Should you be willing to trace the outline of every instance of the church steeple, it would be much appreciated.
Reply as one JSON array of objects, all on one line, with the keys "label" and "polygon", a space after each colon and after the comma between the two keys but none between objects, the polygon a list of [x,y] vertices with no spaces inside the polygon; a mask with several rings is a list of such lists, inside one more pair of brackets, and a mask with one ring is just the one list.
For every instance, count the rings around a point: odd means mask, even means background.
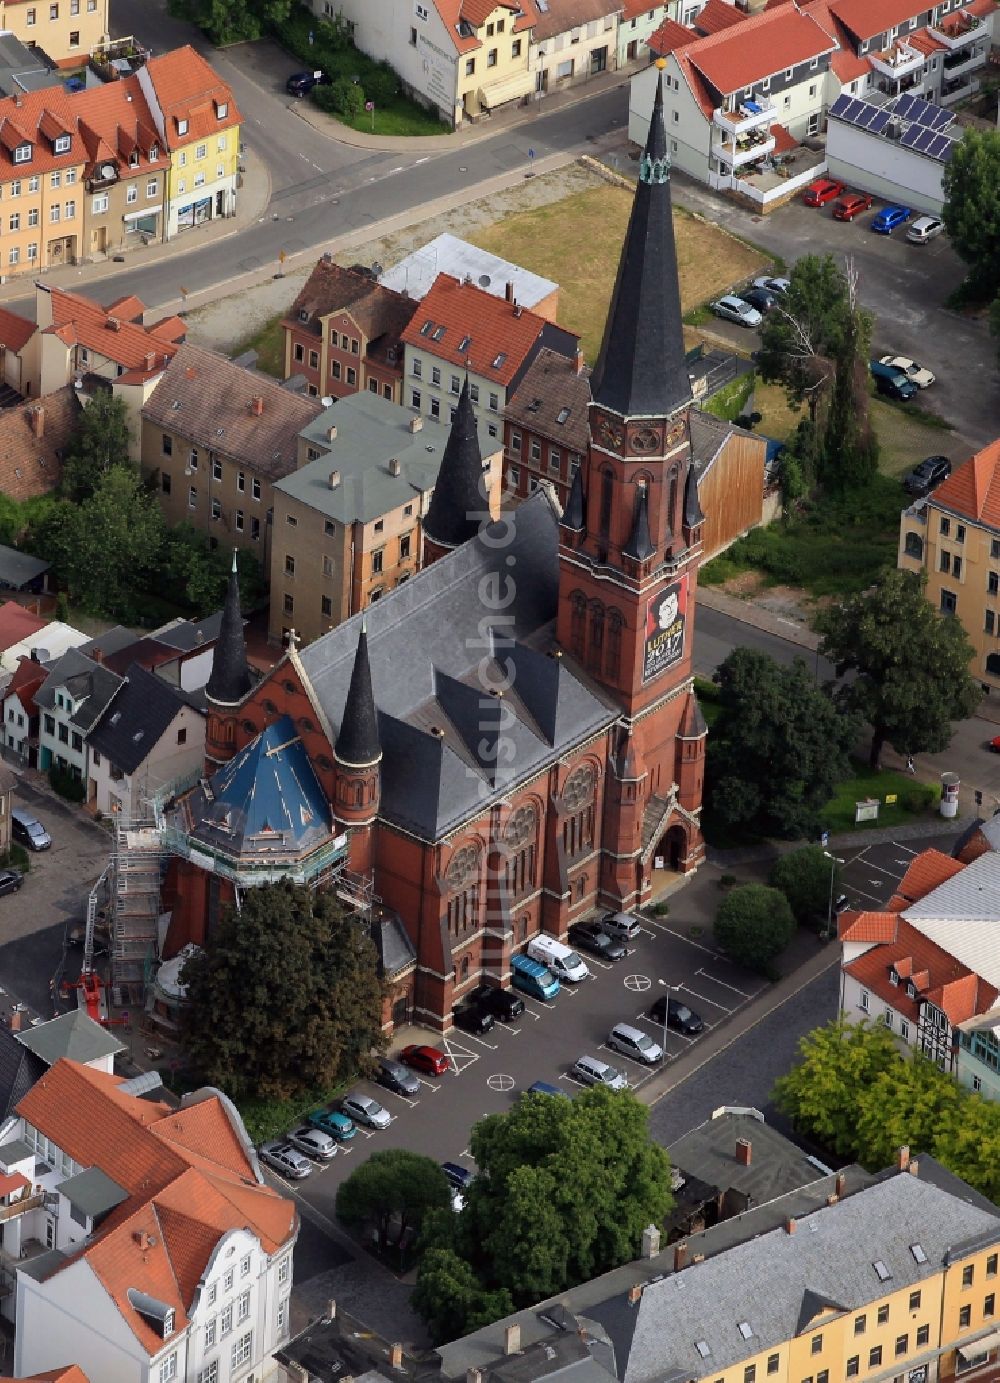
[{"label": "church steeple", "polygon": [[240,603],[236,553],[235,548],[218,639],[215,646],[211,673],[205,691],[207,700],[221,706],[233,706],[242,701],[253,685],[247,657]]},{"label": "church steeple", "polygon": [[378,763],[382,756],[368,653],[366,623],[362,621],[349,687],[340,728],[334,748],[335,757],[340,764],[354,768],[366,768]]},{"label": "church steeple", "polygon": [[449,433],[435,487],[423,525],[425,545],[424,565],[476,536],[489,508],[483,478],[482,458],[476,422],[470,398],[468,377],[466,377]]},{"label": "church steeple", "polygon": [[563,526],[570,530],[577,531],[582,531],[585,525],[585,500],[583,488],[582,465],[578,465],[574,473],[568,498],[561,520]]},{"label": "church steeple", "polygon": [[663,124],[662,69],[657,75],[655,98],[646,143],[641,158],[638,182],[598,360],[591,379],[593,403],[623,417],[663,417],[690,403],[692,395],[685,357],[672,216],[666,134]]},{"label": "church steeple", "polygon": [[651,540],[648,513],[648,499],[646,486],[639,486],[636,493],[634,519],[631,534],[623,549],[623,553],[637,562],[647,561],[655,553],[655,547]]}]

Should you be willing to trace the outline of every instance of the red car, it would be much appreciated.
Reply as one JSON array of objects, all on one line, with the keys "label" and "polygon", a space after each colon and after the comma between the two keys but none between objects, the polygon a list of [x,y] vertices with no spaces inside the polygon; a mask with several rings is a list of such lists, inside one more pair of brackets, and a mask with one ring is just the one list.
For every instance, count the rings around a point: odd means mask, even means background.
[{"label": "red car", "polygon": [[803,195],[803,200],[806,205],[813,206],[821,206],[841,196],[846,190],[846,186],[840,182],[824,179],[818,179],[808,186]]},{"label": "red car", "polygon": [[874,200],[872,196],[865,194],[850,194],[840,198],[833,210],[833,218],[847,222],[852,221],[856,216],[872,207]]},{"label": "red car", "polygon": [[449,1060],[446,1054],[439,1049],[428,1045],[410,1045],[398,1053],[398,1059],[408,1066],[429,1075],[439,1076],[444,1074],[448,1070]]}]

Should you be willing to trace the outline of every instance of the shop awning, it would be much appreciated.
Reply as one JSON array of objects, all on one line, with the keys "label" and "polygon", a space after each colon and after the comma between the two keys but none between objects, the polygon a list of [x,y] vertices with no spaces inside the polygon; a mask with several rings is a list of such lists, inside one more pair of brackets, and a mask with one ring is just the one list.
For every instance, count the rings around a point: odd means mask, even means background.
[{"label": "shop awning", "polygon": [[1000,1328],[989,1334],[974,1340],[964,1342],[958,1349],[957,1353],[967,1360],[981,1357],[986,1354],[1000,1347]]},{"label": "shop awning", "polygon": [[480,89],[479,94],[480,103],[491,110],[510,101],[519,99],[529,94],[533,89],[535,76],[530,72],[519,72],[513,76]]}]

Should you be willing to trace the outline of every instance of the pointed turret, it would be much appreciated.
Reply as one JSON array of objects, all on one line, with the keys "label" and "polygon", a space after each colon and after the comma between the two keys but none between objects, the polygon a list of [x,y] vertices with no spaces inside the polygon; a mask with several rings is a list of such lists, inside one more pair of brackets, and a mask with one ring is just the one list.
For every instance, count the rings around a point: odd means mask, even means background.
[{"label": "pointed turret", "polygon": [[662,74],[660,70],[646,144],[640,162],[639,177],[600,352],[591,380],[593,402],[624,417],[665,416],[692,401],[685,354],[672,216],[666,136],[663,119]]},{"label": "pointed turret", "polygon": [[334,750],[336,759],[340,764],[354,768],[369,767],[381,761],[381,749],[368,653],[366,625],[363,620],[359,636],[351,678],[341,723]]},{"label": "pointed turret", "polygon": [[433,550],[425,553],[425,564],[446,551],[456,548],[477,535],[481,522],[488,513],[488,503],[483,484],[483,468],[476,421],[470,398],[468,377],[466,377],[444,451],[438,477],[423,526],[425,542]]},{"label": "pointed turret", "polygon": [[585,503],[583,485],[582,465],[578,465],[574,473],[566,506],[561,519],[562,525],[568,529],[579,532],[583,530],[585,523]]},{"label": "pointed turret", "polygon": [[231,570],[218,639],[215,646],[211,673],[205,691],[207,700],[221,706],[237,705],[247,694],[253,685],[247,656],[240,602],[237,566],[237,555],[234,549]]},{"label": "pointed turret", "polygon": [[633,524],[630,536],[623,549],[624,554],[639,562],[648,560],[655,552],[650,533],[648,513],[648,499],[646,486],[639,486],[636,494]]},{"label": "pointed turret", "polygon": [[684,495],[683,524],[686,529],[693,529],[704,522],[705,516],[701,508],[698,490],[697,476],[695,467],[693,463],[689,467],[685,485]]}]

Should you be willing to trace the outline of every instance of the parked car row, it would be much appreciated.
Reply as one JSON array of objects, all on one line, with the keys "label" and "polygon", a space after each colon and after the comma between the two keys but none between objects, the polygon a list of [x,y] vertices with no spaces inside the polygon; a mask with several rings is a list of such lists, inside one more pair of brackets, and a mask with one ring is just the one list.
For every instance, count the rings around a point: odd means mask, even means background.
[{"label": "parked car row", "polygon": [[[818,178],[803,191],[803,203],[808,206],[821,207],[833,202],[832,218],[850,223],[863,212],[871,210],[876,199],[870,194],[848,191],[846,184],[831,178]],[[910,221],[913,214],[911,208],[898,204],[890,204],[879,210],[870,222],[870,229],[877,234],[889,235],[900,226]],[[943,221],[937,216],[921,215],[909,227],[906,237],[911,243],[926,244],[944,230]]]}]

